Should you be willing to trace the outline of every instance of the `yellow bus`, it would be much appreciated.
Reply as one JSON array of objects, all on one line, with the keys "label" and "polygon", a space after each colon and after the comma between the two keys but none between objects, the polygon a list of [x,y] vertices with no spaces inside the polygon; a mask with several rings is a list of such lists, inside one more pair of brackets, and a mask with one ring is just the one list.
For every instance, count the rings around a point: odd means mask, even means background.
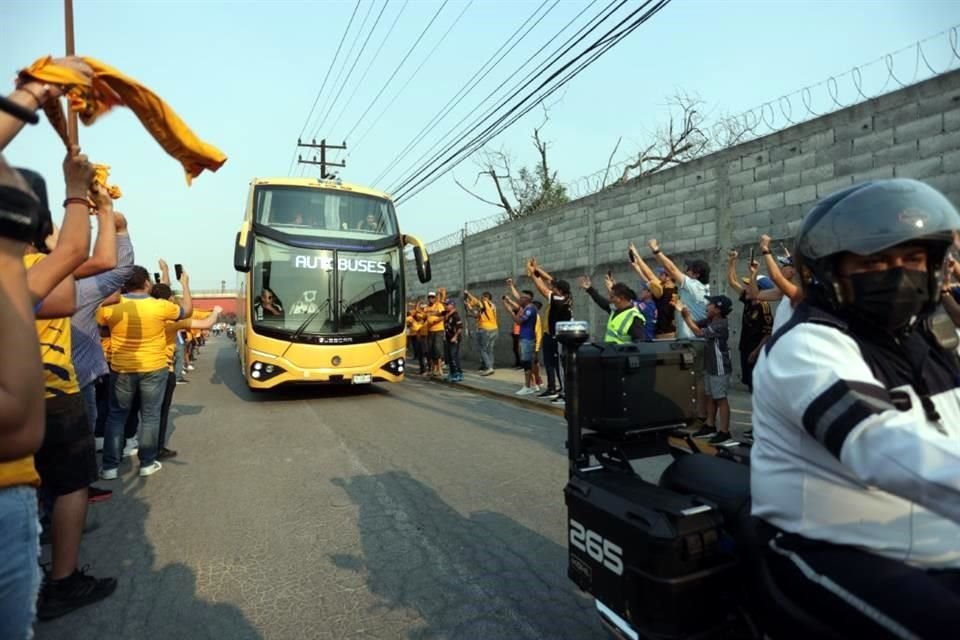
[{"label": "yellow bus", "polygon": [[360,384],[383,381],[398,382],[404,378],[406,342],[403,246],[412,244],[419,280],[430,281],[430,266],[424,246],[416,237],[400,234],[392,200],[385,194],[339,181],[308,178],[258,178],[251,181],[244,220],[235,242],[234,267],[243,274],[238,309],[237,344],[244,376],[250,389],[264,389],[291,383],[327,383]]}]

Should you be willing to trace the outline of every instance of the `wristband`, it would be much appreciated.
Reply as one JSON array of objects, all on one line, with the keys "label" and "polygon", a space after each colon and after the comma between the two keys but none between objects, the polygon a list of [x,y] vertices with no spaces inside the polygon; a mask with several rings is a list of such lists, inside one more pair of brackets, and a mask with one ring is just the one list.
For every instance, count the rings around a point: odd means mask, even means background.
[{"label": "wristband", "polygon": [[89,200],[87,198],[77,197],[67,197],[63,202],[63,207],[65,208],[71,204],[82,204],[89,208],[90,206]]},{"label": "wristband", "polygon": [[764,250],[762,250],[762,255],[770,255],[773,253],[768,249]]},{"label": "wristband", "polygon": [[659,248],[651,252],[655,255],[657,255],[659,254],[663,251]]}]

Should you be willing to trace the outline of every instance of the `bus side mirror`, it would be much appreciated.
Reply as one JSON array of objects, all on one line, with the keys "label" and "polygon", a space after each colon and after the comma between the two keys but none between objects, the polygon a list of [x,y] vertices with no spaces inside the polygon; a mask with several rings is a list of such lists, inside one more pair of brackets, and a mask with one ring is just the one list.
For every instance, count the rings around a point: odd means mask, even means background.
[{"label": "bus side mirror", "polygon": [[246,243],[241,245],[241,232],[238,232],[236,236],[234,256],[234,267],[236,271],[246,273],[250,271],[253,249],[253,244],[251,235],[247,233]]},{"label": "bus side mirror", "polygon": [[426,258],[425,251],[419,246],[414,246],[413,251],[417,270],[418,278],[421,283],[428,283],[432,278],[431,267],[428,256]]},{"label": "bus side mirror", "polygon": [[422,242],[414,236],[408,234],[403,236],[404,244],[408,244],[412,246],[418,277],[420,283],[428,283],[432,278],[432,273],[428,255],[425,247]]}]

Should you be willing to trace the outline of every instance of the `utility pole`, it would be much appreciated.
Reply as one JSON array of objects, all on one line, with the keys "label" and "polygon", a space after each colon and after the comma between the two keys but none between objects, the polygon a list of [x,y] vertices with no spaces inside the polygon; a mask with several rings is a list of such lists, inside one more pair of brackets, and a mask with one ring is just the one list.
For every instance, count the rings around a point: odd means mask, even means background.
[{"label": "utility pole", "polygon": [[327,172],[327,167],[346,167],[345,162],[331,162],[326,159],[326,150],[347,150],[346,142],[344,141],[342,145],[328,145],[324,138],[318,145],[315,139],[308,143],[304,143],[298,138],[298,148],[307,148],[320,149],[320,158],[318,162],[316,155],[312,160],[304,160],[302,156],[298,154],[298,162],[302,164],[319,165],[321,168],[321,179],[330,179],[335,176]]}]

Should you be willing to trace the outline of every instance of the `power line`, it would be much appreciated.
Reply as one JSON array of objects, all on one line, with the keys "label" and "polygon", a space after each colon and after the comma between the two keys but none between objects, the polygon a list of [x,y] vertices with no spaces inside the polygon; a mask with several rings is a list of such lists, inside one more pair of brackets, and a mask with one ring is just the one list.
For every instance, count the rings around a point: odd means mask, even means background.
[{"label": "power line", "polygon": [[[387,32],[381,40],[380,44],[373,56],[368,63],[363,73],[358,81],[354,84],[354,88],[334,123],[330,128],[334,131],[346,112],[347,108],[352,102],[360,87],[364,86],[364,82],[375,61],[377,60],[383,48],[388,41],[400,17],[409,3],[409,0],[405,0],[404,4],[400,8]],[[385,0],[384,9],[389,1]],[[380,19],[378,15],[377,22]]]},{"label": "power line", "polygon": [[[554,73],[518,104],[500,118],[501,122],[550,82],[580,59],[598,47],[588,58],[522,111],[491,133],[500,122],[496,123],[477,136],[412,186],[396,196],[395,200],[412,197],[427,187],[497,135],[507,128],[572,79],[623,39],[665,7],[672,0],[659,0],[656,5],[631,23],[620,32],[615,31],[653,1],[648,0],[639,9],[633,12],[585,50]],[[453,164],[431,179],[443,166]]]},{"label": "power line", "polygon": [[475,143],[472,148],[463,147],[464,153],[452,166],[428,181],[420,181],[421,186],[416,185],[403,194],[404,200],[409,200],[452,169],[489,141],[504,131],[534,108],[541,102],[563,86],[588,66],[667,5],[672,0],[660,0],[656,6],[621,32],[606,40],[597,41],[591,48],[597,45],[605,45],[602,49],[596,52],[587,60],[582,63],[536,101],[517,114],[484,139],[477,141],[480,137],[473,139]]},{"label": "power line", "polygon": [[[453,132],[472,116],[479,108],[497,94],[499,87],[493,91],[475,108],[448,131],[414,163],[413,175],[398,180],[388,189],[389,193],[398,193],[447,153],[522,92],[538,77],[547,71],[572,49],[627,3],[627,0],[613,0],[572,35],[556,50],[510,89],[512,93],[497,104],[489,108],[454,139],[424,162],[425,158]],[[558,37],[567,29],[567,25],[536,52],[503,82],[507,82],[531,62]],[[571,23],[579,17],[581,12]]]},{"label": "power line", "polygon": [[349,139],[352,134],[376,103],[423,38],[447,4],[450,0],[444,0],[443,2],[417,38],[403,57],[388,79],[381,87],[379,91],[354,125],[349,131],[345,138]]},{"label": "power line", "polygon": [[329,103],[323,116],[315,129],[312,137],[315,138],[322,133],[322,128],[347,84],[352,73],[368,41],[372,31],[368,35],[362,46],[358,55],[355,59],[348,72],[346,78],[343,78],[343,73],[363,32],[374,6],[371,1],[348,52],[344,59],[341,67],[336,79],[333,84],[334,87],[339,87],[334,97]]},{"label": "power line", "polygon": [[[347,34],[351,26],[360,4],[361,0],[357,0],[356,4],[339,43],[334,57],[326,73],[306,120],[300,133],[299,137],[302,138],[309,124],[311,118],[319,100],[338,57]],[[288,175],[292,172],[297,156],[297,151],[295,147],[288,171]]]},{"label": "power line", "polygon": [[383,116],[387,113],[399,97],[406,89],[412,80],[417,76],[420,71],[431,58],[463,16],[475,0],[469,0],[469,1],[430,51],[404,83],[390,101],[378,115],[353,147],[355,148],[375,127]]},{"label": "power line", "polygon": [[491,65],[494,60],[541,10],[549,0],[544,0],[494,53],[483,64],[464,85],[418,133],[410,140],[397,157],[387,164],[373,182],[373,186],[380,182],[390,171],[406,158],[420,140],[422,136],[445,117],[507,56],[558,4],[560,0],[555,0],[549,9],[518,39]]}]

